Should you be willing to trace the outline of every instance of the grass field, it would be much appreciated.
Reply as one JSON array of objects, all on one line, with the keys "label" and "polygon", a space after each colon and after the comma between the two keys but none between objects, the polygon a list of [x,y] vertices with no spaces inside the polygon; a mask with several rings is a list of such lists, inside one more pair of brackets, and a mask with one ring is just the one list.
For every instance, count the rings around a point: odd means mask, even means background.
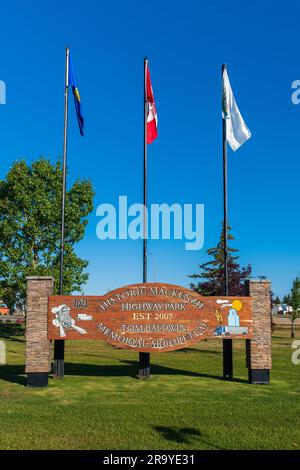
[{"label": "grass field", "polygon": [[176,352],[151,355],[152,377],[147,381],[140,381],[135,378],[138,366],[136,353],[115,349],[104,343],[93,341],[73,341],[66,344],[66,375],[63,381],[50,379],[49,389],[30,389],[25,387],[24,362],[24,338],[19,326],[2,325],[0,329],[0,338],[6,341],[8,365],[0,366],[0,449],[222,449],[300,449],[300,365],[296,366],[291,363],[291,341],[289,331],[277,330],[273,337],[273,367],[270,386],[247,384],[247,371],[245,364],[244,344],[241,340],[234,343],[234,364],[235,380],[229,383],[221,379],[222,358],[221,345],[217,340],[204,341],[194,348]]}]

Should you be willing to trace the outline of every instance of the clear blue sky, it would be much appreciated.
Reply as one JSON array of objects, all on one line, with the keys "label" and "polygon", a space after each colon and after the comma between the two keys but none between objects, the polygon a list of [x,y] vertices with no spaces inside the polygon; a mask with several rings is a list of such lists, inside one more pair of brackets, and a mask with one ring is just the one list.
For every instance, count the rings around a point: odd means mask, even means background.
[{"label": "clear blue sky", "polygon": [[[80,138],[71,102],[69,134],[69,185],[78,177],[91,178],[96,190],[95,207],[104,202],[116,202],[119,195],[127,194],[130,203],[142,201],[143,56],[148,55],[159,118],[159,137],[149,148],[149,202],[205,203],[205,247],[200,251],[185,251],[182,241],[150,241],[149,281],[154,280],[154,260],[157,281],[188,285],[187,275],[196,271],[198,265],[207,259],[205,250],[217,243],[221,226],[222,212],[221,106],[221,64],[227,62],[232,86],[240,109],[253,137],[236,153],[229,151],[229,218],[242,264],[252,263],[254,275],[265,275],[272,280],[274,292],[280,296],[289,290],[294,277],[300,274],[300,252],[299,247],[300,107],[291,104],[291,82],[300,78],[299,34],[300,3],[296,1],[279,2],[267,1],[240,2],[158,1],[57,1],[12,0],[1,4],[0,57],[0,79],[7,83],[7,104],[0,107],[0,178],[4,177],[14,160],[24,157],[30,163],[42,154],[55,162],[62,152],[63,113],[64,48],[67,44],[71,49],[86,118],[86,137]],[[95,212],[90,217],[86,237],[78,246],[78,253],[89,261],[90,280],[84,292],[94,294],[142,280],[142,246],[140,241],[98,241],[95,233],[97,220]]]}]

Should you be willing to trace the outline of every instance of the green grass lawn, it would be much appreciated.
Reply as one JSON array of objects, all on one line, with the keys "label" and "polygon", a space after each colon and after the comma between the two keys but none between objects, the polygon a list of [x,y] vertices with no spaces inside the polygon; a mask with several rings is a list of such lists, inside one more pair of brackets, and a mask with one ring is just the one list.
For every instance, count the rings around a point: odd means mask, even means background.
[{"label": "green grass lawn", "polygon": [[0,329],[0,337],[6,341],[8,365],[0,366],[0,449],[222,449],[300,449],[300,365],[296,366],[291,363],[291,341],[289,331],[279,330],[273,334],[273,367],[270,386],[248,384],[243,340],[234,342],[234,381],[228,382],[221,379],[222,365],[221,343],[216,340],[200,342],[195,348],[172,352],[151,355],[151,380],[139,381],[136,377],[138,365],[136,353],[116,349],[100,341],[78,341],[66,342],[65,380],[55,380],[51,378],[47,389],[32,389],[25,387],[24,362],[24,338],[19,328],[3,324]]}]

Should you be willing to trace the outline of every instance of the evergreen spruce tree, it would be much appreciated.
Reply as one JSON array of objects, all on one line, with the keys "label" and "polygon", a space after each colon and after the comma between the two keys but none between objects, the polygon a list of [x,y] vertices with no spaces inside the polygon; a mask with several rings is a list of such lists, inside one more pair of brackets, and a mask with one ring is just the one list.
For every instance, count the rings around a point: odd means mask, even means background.
[{"label": "evergreen spruce tree", "polygon": [[[215,296],[224,295],[224,229],[222,229],[219,244],[215,247],[207,250],[207,254],[213,259],[199,266],[201,273],[188,276],[193,279],[200,279],[199,282],[190,284],[191,289],[202,295]],[[238,260],[239,256],[237,256],[238,250],[228,246],[227,248],[228,256],[228,287],[229,295],[233,295],[240,296],[244,295],[244,282],[251,274],[252,268],[250,264],[245,267],[240,267]],[[228,227],[228,242],[234,240],[234,238],[229,232],[232,228]]]},{"label": "evergreen spruce tree", "polygon": [[286,294],[288,295],[284,295],[283,299],[283,303],[289,305],[291,304],[291,298],[290,294]]}]

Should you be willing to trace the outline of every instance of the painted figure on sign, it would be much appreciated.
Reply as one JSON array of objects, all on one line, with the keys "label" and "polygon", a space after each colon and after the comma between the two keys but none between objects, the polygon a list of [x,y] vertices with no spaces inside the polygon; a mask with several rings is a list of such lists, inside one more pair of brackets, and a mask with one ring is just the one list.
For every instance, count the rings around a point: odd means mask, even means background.
[{"label": "painted figure on sign", "polygon": [[52,308],[52,314],[53,312],[55,314],[55,318],[52,322],[53,325],[59,328],[59,335],[62,339],[62,337],[66,337],[65,329],[72,329],[76,331],[81,334],[85,334],[86,330],[75,325],[75,320],[71,317],[70,312],[70,307],[64,304],[60,305],[60,306]]}]

